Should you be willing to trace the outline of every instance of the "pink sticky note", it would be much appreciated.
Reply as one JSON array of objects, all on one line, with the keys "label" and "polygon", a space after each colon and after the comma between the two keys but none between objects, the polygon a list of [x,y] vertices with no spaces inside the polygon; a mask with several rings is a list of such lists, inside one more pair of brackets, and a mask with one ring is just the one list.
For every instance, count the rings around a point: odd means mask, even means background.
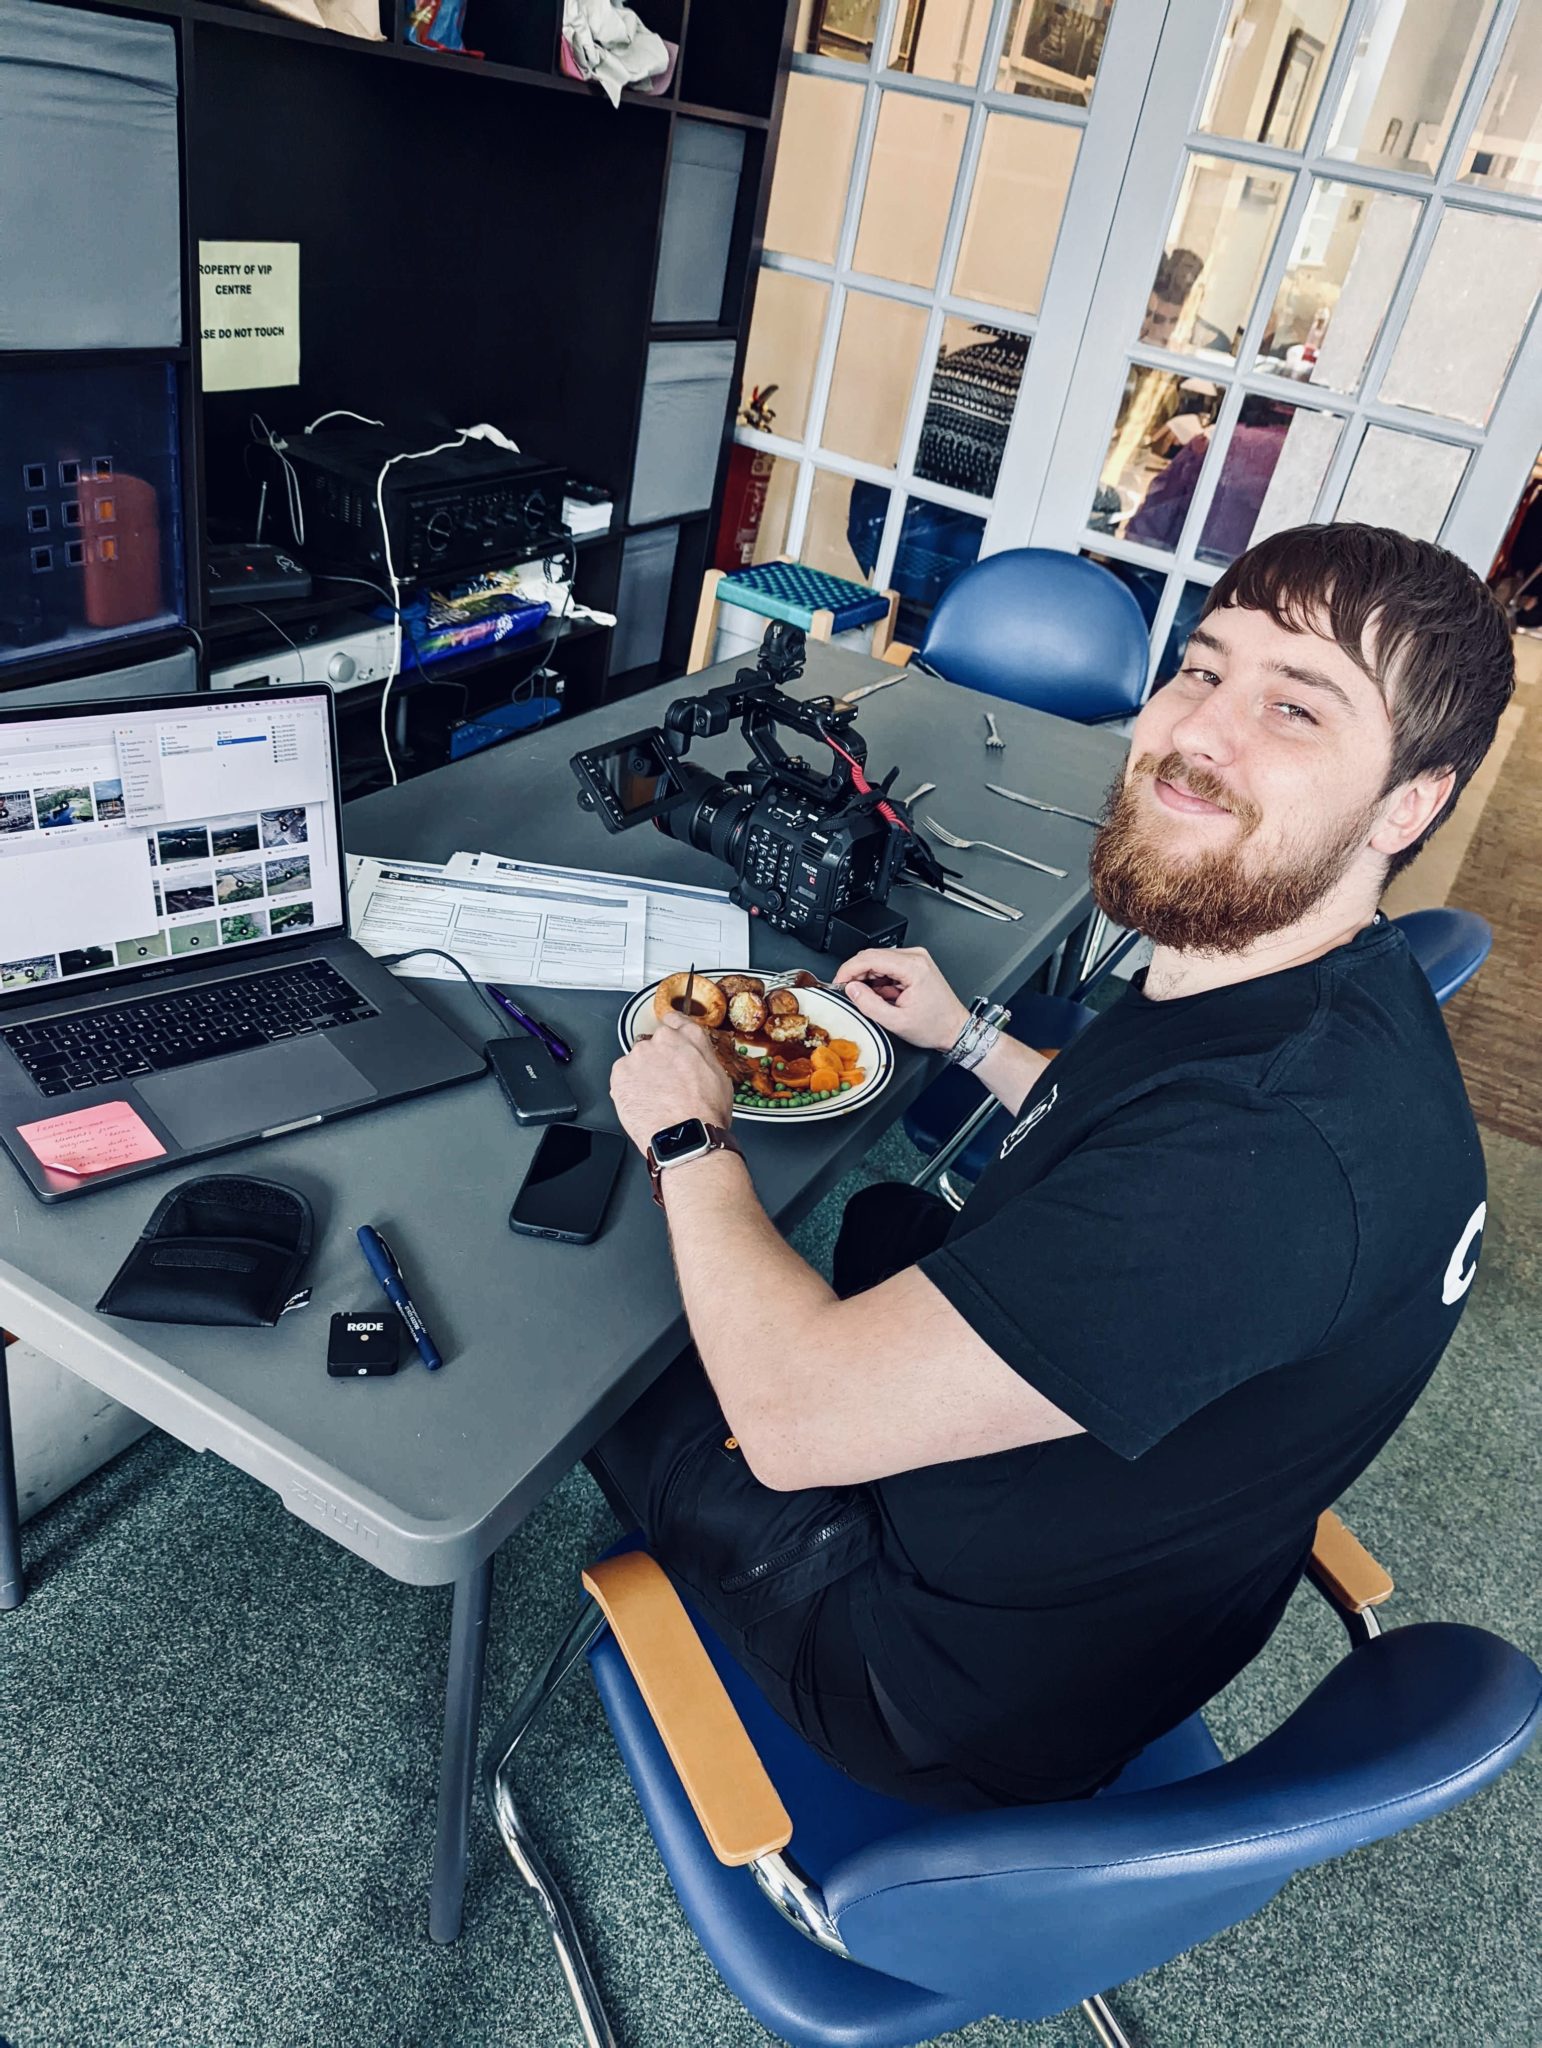
[{"label": "pink sticky note", "polygon": [[125,1101],[116,1101],[53,1116],[18,1127],[19,1134],[38,1159],[47,1167],[75,1177],[91,1176],[165,1154],[165,1148],[135,1109]]}]

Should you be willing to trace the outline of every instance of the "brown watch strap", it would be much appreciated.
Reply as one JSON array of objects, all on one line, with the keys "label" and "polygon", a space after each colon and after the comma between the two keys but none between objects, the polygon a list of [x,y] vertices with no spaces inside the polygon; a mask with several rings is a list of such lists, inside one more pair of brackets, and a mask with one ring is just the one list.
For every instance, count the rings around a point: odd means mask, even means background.
[{"label": "brown watch strap", "polygon": [[[730,1151],[743,1158],[742,1148],[727,1129],[702,1120],[710,1142],[709,1151],[678,1162],[683,1165],[693,1163],[695,1158],[706,1157],[718,1151]],[[662,1209],[664,1205],[661,1182],[666,1169],[659,1164],[650,1145],[645,1155],[654,1200]]]}]

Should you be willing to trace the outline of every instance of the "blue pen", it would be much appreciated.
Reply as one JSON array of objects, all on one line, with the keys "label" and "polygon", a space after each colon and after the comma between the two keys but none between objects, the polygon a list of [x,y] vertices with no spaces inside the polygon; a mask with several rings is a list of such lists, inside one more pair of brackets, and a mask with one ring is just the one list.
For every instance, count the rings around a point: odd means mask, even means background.
[{"label": "blue pen", "polygon": [[573,1055],[571,1047],[552,1030],[527,1014],[500,988],[487,983],[485,991],[490,1000],[542,1043],[557,1061],[564,1063],[571,1061]]},{"label": "blue pen", "polygon": [[430,1370],[439,1370],[443,1361],[408,1293],[399,1267],[386,1241],[371,1225],[358,1226],[356,1233],[363,1256],[387,1297],[406,1326],[425,1367]]}]

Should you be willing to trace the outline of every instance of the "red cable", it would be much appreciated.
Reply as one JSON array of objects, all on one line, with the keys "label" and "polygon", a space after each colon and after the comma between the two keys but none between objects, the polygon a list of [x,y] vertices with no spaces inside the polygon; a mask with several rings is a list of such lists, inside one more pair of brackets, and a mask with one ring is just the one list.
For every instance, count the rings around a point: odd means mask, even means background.
[{"label": "red cable", "polygon": [[[824,729],[819,727],[820,737],[851,767],[853,784],[860,794],[872,794],[872,788],[860,763],[835,741]],[[880,814],[889,822],[908,832],[910,828],[887,800],[880,800],[876,807]]]}]

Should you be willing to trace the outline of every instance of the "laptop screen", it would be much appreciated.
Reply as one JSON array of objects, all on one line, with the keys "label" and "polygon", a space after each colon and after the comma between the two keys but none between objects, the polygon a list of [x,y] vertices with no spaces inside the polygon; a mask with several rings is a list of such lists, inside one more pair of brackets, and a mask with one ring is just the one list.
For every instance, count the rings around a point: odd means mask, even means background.
[{"label": "laptop screen", "polygon": [[45,984],[92,983],[215,955],[232,957],[267,940],[334,933],[344,926],[344,878],[328,693],[272,693],[255,700],[229,697],[29,714],[0,721],[0,1006]]}]

